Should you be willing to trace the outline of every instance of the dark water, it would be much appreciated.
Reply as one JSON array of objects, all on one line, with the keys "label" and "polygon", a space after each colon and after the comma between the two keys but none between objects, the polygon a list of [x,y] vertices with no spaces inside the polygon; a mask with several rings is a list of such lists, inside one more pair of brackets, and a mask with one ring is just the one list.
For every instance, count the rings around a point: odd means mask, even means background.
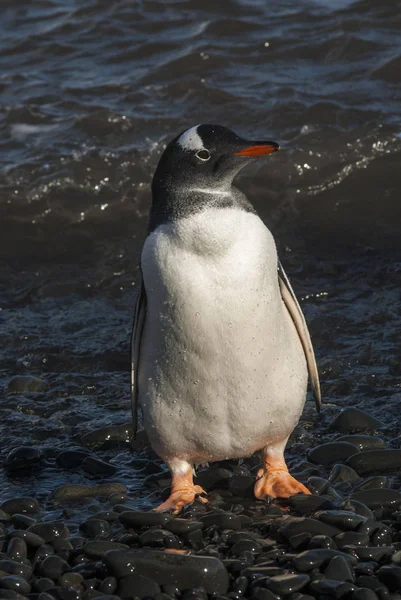
[{"label": "dark water", "polygon": [[[327,440],[327,423],[341,406],[357,405],[383,419],[388,427],[388,445],[400,446],[398,419],[401,396],[400,301],[401,261],[401,141],[400,118],[401,48],[401,3],[394,1],[350,1],[180,0],[106,1],[40,0],[33,2],[2,1],[0,9],[0,229],[0,373],[1,393],[0,459],[18,445],[33,445],[46,451],[50,466],[16,478],[0,473],[1,498],[23,493],[45,498],[58,484],[92,482],[84,473],[59,470],[50,460],[59,450],[80,444],[82,435],[96,428],[129,422],[129,340],[139,252],[146,229],[150,179],[166,142],[184,128],[202,122],[219,122],[248,137],[275,139],[284,151],[249,169],[238,181],[275,234],[283,262],[308,317],[321,372],[325,409],[319,421],[308,403],[301,426],[294,435],[298,456],[323,436]],[[133,455],[125,445],[97,453],[119,467],[114,479],[127,484],[131,491],[140,490],[143,476],[129,463]],[[34,393],[13,393],[13,377],[23,374],[41,378],[45,387]],[[141,491],[137,504],[148,508],[150,502]]]}]

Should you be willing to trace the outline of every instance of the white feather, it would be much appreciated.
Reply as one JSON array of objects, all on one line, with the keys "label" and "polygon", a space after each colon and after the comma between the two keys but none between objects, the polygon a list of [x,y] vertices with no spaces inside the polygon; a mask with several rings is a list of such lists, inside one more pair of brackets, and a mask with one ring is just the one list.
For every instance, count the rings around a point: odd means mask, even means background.
[{"label": "white feather", "polygon": [[202,140],[198,133],[198,125],[187,130],[178,138],[177,142],[184,150],[191,151],[191,150],[196,151],[203,149],[204,145]]}]

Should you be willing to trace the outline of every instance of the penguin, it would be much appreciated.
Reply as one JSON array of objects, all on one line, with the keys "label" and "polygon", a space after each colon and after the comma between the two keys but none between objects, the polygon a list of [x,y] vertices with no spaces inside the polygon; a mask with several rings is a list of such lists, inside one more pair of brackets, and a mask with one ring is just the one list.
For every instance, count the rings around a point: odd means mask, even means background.
[{"label": "penguin", "polygon": [[152,447],[169,468],[172,478],[171,495],[155,511],[177,514],[196,498],[207,503],[206,493],[193,479],[195,466],[216,461],[245,458],[260,450],[263,465],[256,475],[254,493],[257,499],[287,497],[297,493],[310,494],[309,490],[289,474],[284,457],[285,446],[301,415],[306,398],[308,374],[318,411],[321,404],[320,384],[313,348],[305,319],[289,281],[279,260],[273,236],[244,194],[233,183],[235,176],[247,164],[281,149],[275,141],[247,141],[222,125],[200,124],[182,132],[166,146],[154,174],[148,232],[140,258],[141,281],[136,301],[131,346],[131,388],[134,429],[136,433],[138,406],[142,409],[144,425]]}]

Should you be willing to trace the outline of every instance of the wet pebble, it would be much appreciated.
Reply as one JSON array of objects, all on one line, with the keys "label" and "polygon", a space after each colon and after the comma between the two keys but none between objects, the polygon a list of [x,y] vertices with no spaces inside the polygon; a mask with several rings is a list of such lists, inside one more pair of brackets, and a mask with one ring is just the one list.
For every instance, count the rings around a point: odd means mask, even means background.
[{"label": "wet pebble", "polygon": [[335,417],[330,426],[336,431],[344,433],[349,433],[372,430],[385,426],[383,423],[360,409],[353,407],[347,407]]},{"label": "wet pebble", "polygon": [[337,546],[340,550],[346,546],[355,545],[355,546],[359,545],[363,546],[369,543],[369,535],[364,533],[360,533],[353,531],[348,531],[341,534],[337,535],[334,539]]},{"label": "wet pebble", "polygon": [[272,576],[266,583],[266,587],[274,593],[281,595],[287,595],[292,593],[297,592],[304,588],[308,583],[310,579],[309,575],[303,574],[285,574],[281,575]]},{"label": "wet pebble", "polygon": [[224,468],[218,467],[212,467],[207,469],[197,472],[196,476],[195,483],[206,489],[209,492],[217,487],[222,488],[227,488],[228,480],[232,477],[232,473],[228,470]]},{"label": "wet pebble", "polygon": [[100,519],[95,518],[91,518],[81,523],[79,527],[83,534],[90,538],[105,537],[109,534],[110,530],[110,525],[107,521]]},{"label": "wet pebble", "polygon": [[10,532],[10,538],[19,538],[25,541],[28,547],[39,547],[45,543],[44,538],[32,532],[25,530],[15,530]]},{"label": "wet pebble", "polygon": [[241,529],[242,526],[241,521],[238,516],[232,513],[226,512],[211,512],[201,516],[199,520],[203,523],[205,527],[209,527],[213,525],[220,529],[227,529],[236,530]]},{"label": "wet pebble", "polygon": [[150,512],[145,512],[129,510],[124,510],[126,511],[120,513],[119,518],[120,522],[124,525],[131,528],[137,528],[155,526],[165,526],[172,518],[169,514]]},{"label": "wet pebble", "polygon": [[224,594],[228,591],[228,575],[226,569],[220,560],[214,557],[196,556],[166,553],[161,551],[146,549],[125,551],[113,550],[106,553],[104,559],[105,563],[115,577],[121,578],[137,572],[146,577],[152,578],[159,585],[174,584],[181,590],[197,586],[203,587],[207,593]]},{"label": "wet pebble", "polygon": [[12,515],[16,513],[27,514],[33,514],[37,513],[39,509],[39,505],[36,499],[29,497],[21,497],[3,501],[0,505],[0,509],[9,514]]},{"label": "wet pebble", "polygon": [[56,464],[60,467],[64,469],[74,469],[80,467],[84,459],[88,457],[88,451],[78,450],[71,449],[60,452],[56,457]]},{"label": "wet pebble", "polygon": [[363,561],[371,561],[380,562],[384,558],[389,558],[393,555],[394,551],[394,546],[385,547],[385,546],[380,547],[366,546],[359,546],[350,549],[357,557]]},{"label": "wet pebble", "polygon": [[354,576],[348,561],[342,556],[334,556],[330,561],[327,566],[324,572],[325,577],[328,579],[353,582],[354,580]]},{"label": "wet pebble", "polygon": [[360,434],[355,434],[353,435],[348,435],[340,437],[335,441],[341,442],[345,442],[350,443],[356,446],[361,450],[367,450],[380,449],[385,448],[385,443],[383,439],[375,436],[364,435]]},{"label": "wet pebble", "polygon": [[332,468],[329,477],[329,483],[334,484],[341,482],[345,482],[352,483],[356,482],[360,480],[360,476],[350,467],[346,465],[339,464],[335,464]]},{"label": "wet pebble", "polygon": [[357,514],[353,512],[349,512],[340,510],[328,510],[324,511],[320,511],[314,514],[314,517],[323,522],[338,527],[343,531],[354,530],[362,523],[363,523],[367,520],[366,517]]},{"label": "wet pebble", "polygon": [[75,501],[87,497],[107,497],[114,493],[127,493],[127,487],[120,483],[105,483],[103,484],[95,485],[91,486],[87,485],[72,484],[68,484],[60,486],[52,493],[51,498],[53,501],[62,502],[66,502]]},{"label": "wet pebble", "polygon": [[12,560],[18,561],[27,557],[28,551],[27,545],[24,539],[16,538],[11,538],[7,546],[7,556]]},{"label": "wet pebble", "polygon": [[393,471],[398,472],[401,468],[401,449],[384,449],[380,450],[366,450],[348,458],[347,463],[350,467],[354,469],[358,474],[363,476],[375,474],[380,474]]},{"label": "wet pebble", "polygon": [[279,533],[285,537],[289,538],[300,533],[309,533],[312,535],[324,535],[333,536],[342,532],[341,528],[321,522],[317,519],[310,518],[291,519],[280,527]]},{"label": "wet pebble", "polygon": [[83,444],[88,447],[94,449],[100,449],[117,448],[123,446],[130,446],[133,439],[132,423],[127,423],[122,425],[105,427],[89,432],[82,437]]},{"label": "wet pebble", "polygon": [[88,542],[83,545],[82,550],[87,557],[94,558],[102,558],[107,551],[112,550],[128,550],[129,546],[125,544],[120,543],[108,540],[94,540]]},{"label": "wet pebble", "polygon": [[108,576],[103,580],[99,586],[99,591],[103,593],[104,594],[113,594],[116,592],[118,585],[118,581],[115,577],[111,576]]},{"label": "wet pebble", "polygon": [[67,527],[64,522],[60,521],[50,521],[46,522],[35,523],[37,524],[30,526],[27,531],[37,535],[44,539],[45,542],[51,542],[58,538],[64,538],[69,537],[70,533]]},{"label": "wet pebble", "polygon": [[43,454],[40,449],[29,446],[22,446],[13,449],[7,456],[3,463],[3,468],[9,472],[21,471],[29,469],[37,465],[43,459]]},{"label": "wet pebble", "polygon": [[172,518],[165,522],[162,526],[167,530],[178,535],[182,535],[188,533],[192,531],[201,529],[204,527],[204,523],[198,520],[178,518]]},{"label": "wet pebble", "polygon": [[315,549],[311,550],[307,550],[299,554],[294,557],[294,564],[297,570],[303,572],[307,572],[327,564],[336,556],[342,556],[351,566],[355,566],[357,563],[357,559],[353,556],[344,553],[334,549]]},{"label": "wet pebble", "polygon": [[138,573],[133,573],[121,579],[118,584],[117,595],[122,598],[132,598],[134,593],[136,598],[151,598],[160,593],[161,591],[160,587],[152,578],[144,576]]},{"label": "wet pebble", "polygon": [[28,375],[17,375],[10,380],[7,385],[7,393],[12,394],[20,394],[25,393],[40,392],[46,389],[46,383],[40,378]]},{"label": "wet pebble", "polygon": [[374,518],[372,511],[364,504],[356,500],[351,500],[348,498],[339,504],[339,509],[347,511],[351,511],[363,516],[370,520]]},{"label": "wet pebble", "polygon": [[16,529],[26,529],[35,524],[36,524],[37,520],[25,514],[15,513],[14,513],[11,518],[11,522]]},{"label": "wet pebble", "polygon": [[394,565],[384,565],[377,571],[377,575],[380,581],[384,583],[388,587],[390,591],[395,592],[401,592],[401,567]]},{"label": "wet pebble", "polygon": [[356,589],[355,585],[349,582],[342,582],[337,580],[323,579],[319,579],[311,582],[309,587],[312,592],[318,594],[319,599],[325,596],[333,597],[337,599],[340,599],[346,596],[349,596]]},{"label": "wet pebble", "polygon": [[40,566],[40,571],[41,575],[47,578],[51,579],[55,581],[65,572],[69,570],[69,566],[67,562],[58,556],[54,555],[50,555],[45,558],[42,562]]},{"label": "wet pebble", "polygon": [[321,464],[325,466],[329,466],[335,463],[345,462],[350,457],[359,451],[358,447],[346,442],[330,442],[315,447],[308,453],[308,459],[315,464]]},{"label": "wet pebble", "polygon": [[368,508],[375,509],[379,507],[391,507],[396,508],[401,505],[401,493],[396,490],[387,488],[382,488],[378,489],[375,489],[359,491],[350,495],[349,499],[358,501],[367,506]]},{"label": "wet pebble", "polygon": [[385,488],[387,487],[387,477],[383,476],[371,476],[361,481],[361,482],[354,486],[353,491],[356,492],[362,490],[372,489]]},{"label": "wet pebble", "polygon": [[21,562],[9,559],[0,559],[0,570],[11,575],[21,576],[24,579],[29,580],[32,574],[32,568],[30,564],[26,564]]},{"label": "wet pebble", "polygon": [[117,468],[111,464],[91,456],[87,456],[83,461],[80,467],[87,473],[94,476],[104,477],[113,475],[117,472]]},{"label": "wet pebble", "polygon": [[[31,589],[31,585],[23,578],[15,575],[8,575],[10,576],[0,577],[0,588],[14,591],[19,593],[24,596],[30,593]],[[0,592],[0,599],[1,597],[1,590]]]}]

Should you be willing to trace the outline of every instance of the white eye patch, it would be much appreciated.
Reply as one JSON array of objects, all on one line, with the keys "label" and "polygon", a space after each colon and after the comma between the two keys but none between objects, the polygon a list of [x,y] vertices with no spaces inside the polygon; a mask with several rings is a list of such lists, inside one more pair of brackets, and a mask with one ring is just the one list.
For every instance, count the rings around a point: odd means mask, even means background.
[{"label": "white eye patch", "polygon": [[178,138],[177,142],[184,150],[189,151],[198,151],[204,148],[203,142],[197,131],[198,125],[187,130]]}]

